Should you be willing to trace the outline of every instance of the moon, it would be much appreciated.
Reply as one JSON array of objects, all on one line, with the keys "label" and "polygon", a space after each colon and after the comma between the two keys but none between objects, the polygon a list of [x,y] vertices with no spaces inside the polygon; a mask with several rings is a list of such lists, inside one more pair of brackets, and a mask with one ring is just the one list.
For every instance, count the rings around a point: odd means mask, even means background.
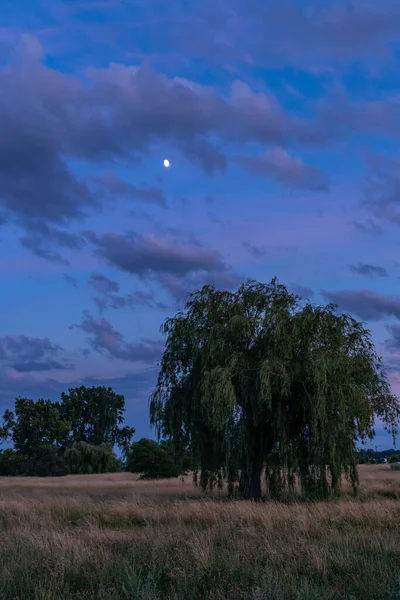
[{"label": "moon", "polygon": [[170,165],[170,161],[167,159],[166,158],[163,162],[164,165],[167,169]]}]

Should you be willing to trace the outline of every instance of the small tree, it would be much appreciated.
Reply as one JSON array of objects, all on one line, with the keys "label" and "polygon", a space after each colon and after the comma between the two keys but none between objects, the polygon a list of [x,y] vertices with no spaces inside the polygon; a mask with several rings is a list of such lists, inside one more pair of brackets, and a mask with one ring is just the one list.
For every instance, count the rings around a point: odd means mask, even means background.
[{"label": "small tree", "polygon": [[134,473],[140,473],[142,479],[156,479],[178,477],[180,471],[174,462],[172,453],[168,445],[164,445],[150,439],[142,438],[137,442],[133,443],[128,454],[127,466],[127,470]]}]

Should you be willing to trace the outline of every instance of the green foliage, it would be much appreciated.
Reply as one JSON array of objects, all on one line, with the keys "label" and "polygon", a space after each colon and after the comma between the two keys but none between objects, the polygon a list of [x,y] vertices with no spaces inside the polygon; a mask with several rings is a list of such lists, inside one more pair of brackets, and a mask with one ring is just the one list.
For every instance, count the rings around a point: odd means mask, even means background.
[{"label": "green foliage", "polygon": [[400,462],[400,454],[394,454],[390,457],[389,462],[391,463],[395,463]]},{"label": "green foliage", "polygon": [[128,426],[120,427],[124,420],[125,402],[124,396],[117,394],[109,387],[94,387],[88,388],[83,386],[76,388],[70,388],[68,394],[62,393],[61,397],[60,414],[63,419],[67,420],[70,425],[69,443],[84,441],[92,445],[98,445],[106,443],[122,447],[130,442],[135,430]]},{"label": "green foliage", "polygon": [[3,440],[11,437],[16,453],[20,455],[32,456],[38,448],[44,445],[52,445],[61,446],[68,435],[70,427],[68,421],[61,418],[57,404],[47,400],[40,399],[36,401],[29,399],[20,397],[16,399],[14,412],[6,410],[3,416],[3,427],[1,428]]},{"label": "green foliage", "polygon": [[59,453],[59,449],[53,444],[46,444],[44,443],[37,446],[31,455],[19,456],[17,453],[18,461],[18,470],[20,475],[28,476],[51,477],[67,475],[67,469],[65,465],[64,458]]},{"label": "green foliage", "polygon": [[[122,447],[129,443],[135,430],[127,426],[122,426],[125,401],[123,396],[115,394],[111,388],[99,387],[86,388],[82,386],[78,388],[71,388],[68,395],[62,394],[61,402],[54,403],[49,400],[40,399],[36,401],[25,398],[17,398],[14,411],[6,410],[3,415],[3,422],[0,428],[0,439],[6,440],[11,439],[15,450],[5,450],[0,455],[0,474],[11,475],[32,475],[45,476],[66,474],[68,469],[73,473],[112,472],[121,471],[121,463],[113,453],[113,445],[118,444]],[[64,462],[64,454],[68,464]]]},{"label": "green foliage", "polygon": [[398,400],[392,395],[381,362],[374,349],[369,331],[349,315],[336,313],[335,305],[321,306],[304,303],[274,279],[267,285],[248,280],[236,293],[217,291],[210,285],[190,295],[184,311],[166,320],[162,330],[167,338],[157,385],[150,399],[150,416],[160,435],[171,438],[177,455],[184,450],[191,452],[200,465],[202,488],[212,487],[226,475],[231,493],[239,479],[239,493],[246,498],[259,498],[261,494],[261,474],[265,468],[268,492],[274,499],[294,489],[295,477],[299,472],[303,494],[309,498],[326,498],[331,492],[339,493],[342,471],[346,474],[356,491],[358,483],[356,464],[356,441],[374,437],[374,416],[378,415],[394,436],[400,411]]},{"label": "green foliage", "polygon": [[134,473],[140,473],[142,479],[153,479],[177,477],[179,474],[179,470],[174,461],[174,458],[170,446],[167,444],[159,443],[153,440],[142,438],[137,442],[133,443],[128,454],[127,465],[127,470]]},{"label": "green foliage", "polygon": [[82,441],[73,443],[72,447],[67,449],[64,455],[64,459],[69,474],[87,474],[98,473],[117,472],[121,471],[121,462],[116,456],[111,445],[109,444],[92,445]]},{"label": "green foliage", "polygon": [[17,454],[12,448],[8,448],[0,451],[0,476],[14,476],[18,474],[19,470],[19,460]]}]

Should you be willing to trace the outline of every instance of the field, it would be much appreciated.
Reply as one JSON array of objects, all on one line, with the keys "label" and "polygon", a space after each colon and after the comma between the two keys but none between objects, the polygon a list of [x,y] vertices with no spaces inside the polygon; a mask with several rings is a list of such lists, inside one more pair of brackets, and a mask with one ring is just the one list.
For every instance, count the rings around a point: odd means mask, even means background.
[{"label": "field", "polygon": [[391,471],[387,465],[377,466],[360,466],[361,494],[356,501],[346,494],[338,501],[330,503],[269,503],[227,502],[223,493],[206,496],[192,486],[191,479],[153,482],[142,482],[132,475],[73,476],[57,479],[0,478],[0,509],[1,541],[0,600],[128,599],[225,600],[326,600],[331,599],[400,600],[400,471]]}]

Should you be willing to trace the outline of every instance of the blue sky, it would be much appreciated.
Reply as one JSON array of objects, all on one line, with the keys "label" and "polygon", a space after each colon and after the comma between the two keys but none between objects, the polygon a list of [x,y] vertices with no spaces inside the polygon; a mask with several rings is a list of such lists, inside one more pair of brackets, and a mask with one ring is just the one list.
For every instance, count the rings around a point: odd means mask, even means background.
[{"label": "blue sky", "polygon": [[[400,7],[397,1],[302,1],[216,0],[171,2],[130,0],[74,1],[41,0],[2,3],[0,15],[0,273],[3,292],[0,297],[0,409],[11,407],[17,394],[57,399],[61,391],[78,384],[110,385],[127,399],[127,419],[140,436],[149,435],[147,399],[154,383],[162,344],[159,324],[178,309],[189,290],[211,282],[222,287],[234,287],[247,276],[266,282],[276,275],[282,283],[317,302],[332,301],[368,324],[388,368],[394,392],[400,393],[400,263],[399,259],[400,185],[398,149],[400,136]],[[391,439],[379,427],[375,444],[390,447]],[[172,163],[169,169],[162,167],[165,157]]]}]

